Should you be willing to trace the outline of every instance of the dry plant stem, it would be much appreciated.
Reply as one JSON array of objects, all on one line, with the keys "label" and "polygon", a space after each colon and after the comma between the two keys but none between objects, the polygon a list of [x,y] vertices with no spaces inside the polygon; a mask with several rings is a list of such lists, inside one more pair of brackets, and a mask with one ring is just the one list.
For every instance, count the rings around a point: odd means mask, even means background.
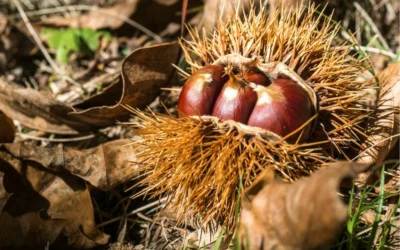
[{"label": "dry plant stem", "polygon": [[66,142],[81,141],[90,139],[95,137],[95,135],[93,134],[85,136],[70,138],[51,138],[34,136],[26,134],[21,133],[17,133],[17,135],[21,137],[23,139],[29,139],[41,141],[56,142]]},{"label": "dry plant stem", "polygon": [[163,204],[167,199],[168,198],[163,198],[159,200],[145,205],[130,212],[125,215],[117,217],[102,223],[97,225],[99,227],[115,222],[120,220],[125,217],[134,215],[139,213],[152,207],[160,205],[165,205]]},{"label": "dry plant stem", "polygon": [[386,50],[392,52],[388,44],[371,18],[367,13],[361,6],[358,2],[354,2],[353,4],[356,8],[361,14],[371,27],[378,37],[378,38]]}]

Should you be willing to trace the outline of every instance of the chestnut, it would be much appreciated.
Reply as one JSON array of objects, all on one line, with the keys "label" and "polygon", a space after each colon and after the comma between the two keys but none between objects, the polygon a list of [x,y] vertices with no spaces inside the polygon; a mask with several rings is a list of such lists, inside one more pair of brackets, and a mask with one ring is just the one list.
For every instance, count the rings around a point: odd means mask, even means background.
[{"label": "chestnut", "polygon": [[224,74],[224,67],[219,65],[210,65],[204,67],[197,71],[190,77],[188,79],[182,89],[178,102],[178,109],[180,117],[185,116],[192,116],[211,115],[213,108],[215,102],[219,94],[225,83],[229,77]]},{"label": "chestnut", "polygon": [[[249,125],[266,129],[284,137],[297,129],[310,119],[313,114],[312,103],[306,91],[298,84],[292,80],[280,78],[276,80],[267,87],[259,86],[255,88],[258,98],[254,108],[250,116],[247,124]],[[299,142],[306,140],[311,132],[311,122],[304,129],[304,130]],[[287,140],[294,143],[297,139],[297,136],[293,136]]]},{"label": "chestnut", "polygon": [[[183,88],[178,103],[178,108],[180,116],[207,115],[211,115],[219,118],[223,120],[231,120],[254,127],[263,128],[283,137],[290,134],[296,130],[309,120],[313,114],[313,104],[308,94],[299,83],[287,78],[279,78],[272,82],[265,76],[261,72],[249,71],[242,73],[240,77],[231,72],[228,76],[223,74],[224,70],[222,66],[215,65],[207,66],[196,72],[188,79]],[[309,123],[299,132],[287,138],[287,142],[305,141],[310,135],[313,125]],[[299,140],[299,137],[301,131],[301,136]]]},{"label": "chestnut", "polygon": [[269,79],[268,79],[263,75],[259,73],[252,71],[248,71],[244,76],[244,77],[247,82],[251,82],[257,85],[268,86],[270,83]]},{"label": "chestnut", "polygon": [[255,104],[257,100],[257,95],[249,85],[240,79],[238,79],[235,75],[231,74],[229,81],[225,84],[218,97],[215,103],[213,110],[212,115],[224,120],[233,120],[241,123],[246,124],[248,119]]}]

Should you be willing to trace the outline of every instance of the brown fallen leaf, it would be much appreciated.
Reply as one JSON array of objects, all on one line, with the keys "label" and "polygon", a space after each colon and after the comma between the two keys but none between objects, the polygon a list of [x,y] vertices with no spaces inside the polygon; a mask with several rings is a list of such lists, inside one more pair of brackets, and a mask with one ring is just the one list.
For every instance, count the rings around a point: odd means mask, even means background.
[{"label": "brown fallen leaf", "polygon": [[106,244],[109,237],[100,231],[95,225],[93,209],[90,194],[85,181],[69,174],[65,171],[56,173],[45,169],[35,162],[21,161],[2,149],[0,153],[0,203],[1,207],[0,214],[0,249],[42,249],[48,244],[57,249],[69,249],[73,248],[86,249]]},{"label": "brown fallen leaf", "polygon": [[160,92],[162,87],[168,84],[171,77],[175,70],[172,64],[176,62],[179,54],[179,45],[176,43],[165,43],[136,50],[126,57],[122,65],[122,81],[118,81],[104,90],[99,94],[80,104],[71,107],[55,100],[50,96],[45,95],[33,89],[17,88],[0,79],[0,110],[9,117],[14,120],[18,120],[22,125],[45,132],[59,134],[78,134],[79,132],[92,130],[112,125],[119,119],[121,120],[129,116],[129,112],[120,105],[123,104],[133,107],[143,108],[150,104],[157,96]]},{"label": "brown fallen leaf", "polygon": [[9,154],[21,160],[27,160],[39,164],[42,168],[57,174],[61,174],[67,172],[88,182],[92,185],[103,190],[108,190],[120,184],[124,183],[133,179],[133,175],[134,167],[131,162],[135,162],[135,154],[136,148],[130,144],[131,140],[127,139],[122,139],[105,143],[91,149],[79,150],[72,148],[65,147],[61,145],[54,147],[43,147],[32,145],[28,142],[20,142],[12,144],[2,144]]},{"label": "brown fallen leaf", "polygon": [[0,113],[0,143],[8,143],[13,142],[16,130],[13,121],[1,112]]},{"label": "brown fallen leaf", "polygon": [[19,28],[2,13],[0,13],[0,73],[4,73],[8,68],[11,65],[15,64],[25,56],[33,55],[37,50],[35,45]]},{"label": "brown fallen leaf", "polygon": [[[391,65],[377,75],[379,86],[379,95],[370,130],[368,132],[369,136],[364,144],[364,149],[357,157],[357,162],[370,164],[383,162],[387,157],[391,151],[398,143],[400,120],[400,61]],[[360,186],[366,183],[373,183],[375,179],[379,176],[377,168],[362,174],[357,178],[357,182]]]},{"label": "brown fallen leaf", "polygon": [[335,239],[340,232],[347,217],[347,208],[337,193],[340,185],[344,181],[355,178],[357,174],[366,169],[367,165],[352,163],[338,162],[316,172],[309,178],[296,181],[290,184],[276,178],[273,171],[266,172],[263,177],[246,190],[242,199],[242,207],[238,235],[240,242],[244,249],[320,249],[325,247]]},{"label": "brown fallen leaf", "polygon": [[[166,43],[138,49],[128,56],[127,56],[122,64],[122,83],[119,83],[119,86],[111,86],[94,98],[106,100],[114,99],[111,93],[117,94],[120,99],[117,99],[117,104],[112,106],[101,106],[89,107],[84,103],[79,104],[74,107],[84,107],[87,109],[80,111],[74,111],[68,115],[82,122],[100,127],[104,127],[115,124],[116,119],[122,116],[128,116],[131,114],[122,105],[127,105],[131,107],[144,108],[152,102],[161,92],[161,88],[166,86],[170,80],[175,70],[172,64],[178,60],[180,48],[178,44],[174,42],[172,43]],[[118,93],[121,88],[121,94]]]},{"label": "brown fallen leaf", "polygon": [[365,163],[379,163],[383,161],[391,150],[397,143],[399,134],[400,114],[400,62],[391,65],[377,75],[379,82],[379,86],[380,92],[376,110],[374,116],[374,122],[371,127],[370,135],[365,146],[366,150],[362,151],[358,157],[358,162]]},{"label": "brown fallen leaf", "polygon": [[[2,190],[0,187],[0,213],[2,212],[5,205],[7,201],[7,200],[13,195],[9,193],[3,188]],[[4,173],[2,172],[0,172],[0,183],[3,183],[4,177]]]}]

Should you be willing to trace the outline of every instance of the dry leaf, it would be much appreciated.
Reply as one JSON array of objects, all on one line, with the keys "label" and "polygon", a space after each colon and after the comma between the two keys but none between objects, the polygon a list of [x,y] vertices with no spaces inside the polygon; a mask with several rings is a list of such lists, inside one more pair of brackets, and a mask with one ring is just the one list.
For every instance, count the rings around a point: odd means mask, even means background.
[{"label": "dry leaf", "polygon": [[15,60],[25,60],[20,58],[22,56],[29,56],[34,54],[37,50],[36,45],[26,36],[27,35],[14,25],[14,22],[10,22],[4,14],[0,12],[0,74],[7,70],[9,66],[15,64]]},{"label": "dry leaf", "polygon": [[[133,107],[143,108],[151,103],[157,96],[170,79],[174,71],[172,64],[176,62],[179,52],[179,46],[175,43],[165,43],[136,50],[125,59],[122,65],[122,80],[112,85],[105,89],[101,93],[89,100],[73,107],[68,106],[60,102],[33,89],[16,88],[0,79],[0,110],[13,120],[18,120],[22,125],[45,132],[59,134],[77,134],[81,132],[100,128],[115,124],[117,119],[122,119],[128,116],[129,112],[120,105],[123,104]],[[115,105],[110,103],[114,101]]]},{"label": "dry leaf", "polygon": [[73,109],[62,103],[55,101],[52,97],[44,95],[33,89],[19,88],[15,88],[0,78],[0,110],[13,120],[18,120],[23,125],[35,129],[51,133],[68,134],[76,134],[80,131],[91,128],[87,125],[68,118],[68,113],[73,112]]},{"label": "dry leaf", "polygon": [[11,144],[0,144],[0,225],[0,247],[10,247],[24,249],[31,248],[35,249],[42,248],[49,242],[55,249],[90,248],[108,243],[108,236],[99,231],[95,225],[93,209],[89,192],[86,181],[102,190],[108,190],[119,184],[132,180],[133,161],[135,163],[135,149],[128,139],[108,142],[91,149],[80,150],[59,146],[44,148],[25,141]]},{"label": "dry leaf", "polygon": [[[391,65],[377,75],[379,82],[379,87],[380,93],[375,114],[374,124],[372,126],[369,137],[365,146],[366,150],[361,153],[357,162],[368,163],[378,163],[383,161],[391,150],[397,143],[399,134],[400,115],[399,111],[400,103],[400,62],[396,63]],[[392,139],[391,136],[395,136]]]},{"label": "dry leaf", "polygon": [[64,172],[55,173],[45,169],[35,162],[21,161],[17,159],[4,150],[0,150],[0,203],[1,207],[0,214],[0,248],[25,249],[43,249],[48,243],[56,249],[91,248],[108,243],[109,237],[98,230],[95,224],[92,204],[90,194],[86,184],[83,180]]},{"label": "dry leaf", "polygon": [[0,113],[0,143],[8,143],[13,142],[16,130],[13,121],[1,112]]},{"label": "dry leaf", "polygon": [[92,185],[103,190],[108,190],[122,183],[132,180],[134,168],[130,162],[135,162],[135,153],[136,149],[130,144],[131,140],[125,139],[111,141],[90,149],[81,150],[65,147],[62,145],[48,148],[32,145],[28,142],[22,142],[11,144],[2,144],[12,156],[22,160],[28,160],[39,164],[44,168],[55,173],[60,174],[67,172],[88,182]]},{"label": "dry leaf", "polygon": [[[400,62],[391,65],[377,75],[379,82],[379,96],[370,131],[368,131],[369,136],[364,144],[365,150],[360,153],[358,157],[357,162],[370,164],[383,162],[386,158],[391,156],[391,150],[398,144],[400,117]],[[361,185],[368,183],[372,183],[379,175],[376,169],[360,174],[356,182]]]},{"label": "dry leaf", "polygon": [[122,65],[122,86],[115,86],[105,89],[97,98],[109,102],[110,98],[114,98],[110,93],[119,93],[120,88],[122,93],[117,95],[122,97],[117,100],[118,104],[111,106],[98,106],[89,108],[84,104],[77,105],[77,107],[85,106],[88,109],[74,112],[69,114],[71,117],[86,123],[95,124],[99,127],[103,127],[111,125],[115,123],[116,119],[122,115],[131,115],[121,104],[139,108],[144,108],[152,102],[161,92],[161,88],[167,85],[175,70],[172,64],[177,61],[180,49],[178,43],[165,43],[135,50],[133,53],[126,57]]},{"label": "dry leaf", "polygon": [[118,3],[111,7],[97,8],[94,7],[94,9],[83,15],[63,17],[52,17],[45,19],[40,23],[44,25],[58,26],[62,26],[78,28],[89,28],[95,30],[108,28],[110,29],[114,29],[118,28],[124,24],[124,18],[128,19],[136,10],[139,0],[125,0],[125,1]]},{"label": "dry leaf", "polygon": [[246,190],[242,200],[242,208],[238,235],[241,245],[246,249],[319,249],[325,247],[331,243],[342,229],[347,216],[347,208],[337,193],[340,185],[344,181],[353,178],[368,166],[361,164],[338,162],[331,166],[317,171],[309,178],[296,181],[290,184],[275,178],[273,171],[268,172],[259,180]]}]

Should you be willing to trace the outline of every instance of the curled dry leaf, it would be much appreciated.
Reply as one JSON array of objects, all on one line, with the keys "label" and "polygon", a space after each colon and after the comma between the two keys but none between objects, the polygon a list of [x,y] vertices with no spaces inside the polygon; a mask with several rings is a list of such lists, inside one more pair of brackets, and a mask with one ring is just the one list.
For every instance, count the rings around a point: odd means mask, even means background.
[{"label": "curled dry leaf", "polygon": [[0,13],[0,73],[4,73],[8,68],[11,65],[15,64],[15,59],[16,61],[20,57],[32,55],[37,51],[35,44],[27,37],[25,33],[21,31],[18,27],[14,25],[14,22],[10,22],[6,16],[2,13]]},{"label": "curled dry leaf", "polygon": [[[363,146],[365,149],[359,155],[357,161],[361,163],[378,163],[383,162],[386,158],[391,156],[391,151],[398,143],[400,120],[400,62],[391,65],[377,75],[379,86],[379,95],[375,111],[370,129],[368,132],[369,136]],[[372,183],[376,179],[378,175],[373,175],[376,169],[362,174],[357,178],[357,182],[361,185],[365,183]]]},{"label": "curled dry leaf", "polygon": [[173,74],[175,70],[172,64],[177,62],[180,49],[178,43],[165,43],[135,50],[133,53],[126,57],[122,65],[122,83],[118,86],[108,88],[96,98],[101,99],[109,103],[110,93],[119,93],[120,100],[116,99],[116,105],[110,106],[98,106],[89,108],[84,102],[77,107],[87,107],[85,110],[71,113],[70,116],[86,123],[93,124],[97,124],[103,127],[111,125],[115,123],[116,119],[122,115],[127,116],[130,114],[121,104],[133,107],[144,108],[148,105],[160,94],[161,88],[166,86]]},{"label": "curled dry leaf", "polygon": [[319,170],[309,178],[296,181],[290,184],[275,178],[273,170],[267,171],[262,177],[246,190],[242,199],[242,208],[238,235],[241,245],[246,249],[319,249],[328,246],[341,230],[347,217],[347,208],[337,193],[340,184],[348,179],[354,179],[357,174],[366,169],[367,165],[362,164],[338,162],[333,164],[329,167]]},{"label": "curled dry leaf", "polygon": [[45,169],[35,162],[22,161],[0,148],[0,225],[0,249],[42,249],[49,243],[57,249],[69,249],[73,248],[86,249],[106,244],[109,237],[100,231],[95,225],[93,209],[90,194],[86,183],[82,180],[65,172],[55,173]]},{"label": "curled dry leaf", "polygon": [[361,153],[358,158],[358,162],[369,163],[382,162],[386,157],[390,151],[397,143],[399,134],[400,114],[400,62],[391,65],[377,75],[379,82],[379,96],[376,109],[374,116],[373,123],[371,127],[370,135],[365,146],[366,150]]},{"label": "curled dry leaf", "polygon": [[131,162],[135,162],[134,149],[129,140],[125,139],[108,142],[91,149],[81,150],[60,146],[45,148],[33,145],[29,142],[22,142],[11,144],[0,144],[0,225],[0,247],[17,247],[23,249],[31,248],[35,249],[44,247],[48,242],[57,249],[66,248],[91,248],[108,243],[108,236],[99,231],[95,225],[93,209],[87,182],[103,190],[108,190],[133,178]]},{"label": "curled dry leaf", "polygon": [[6,116],[6,115],[1,112],[0,113],[0,143],[8,143],[13,142],[16,130],[12,120]]},{"label": "curled dry leaf", "polygon": [[170,79],[174,71],[172,64],[176,62],[179,52],[179,47],[177,43],[165,43],[136,50],[125,59],[122,65],[122,81],[118,81],[105,89],[99,94],[84,102],[72,107],[57,101],[50,96],[45,95],[33,89],[17,88],[0,79],[0,110],[13,120],[18,120],[22,125],[42,131],[50,133],[61,134],[78,134],[79,132],[91,130],[108,126],[114,124],[116,120],[129,116],[129,112],[120,105],[123,104],[133,107],[143,108],[152,102],[157,96]]},{"label": "curled dry leaf", "polygon": [[136,149],[130,144],[131,140],[123,139],[105,143],[91,149],[79,150],[72,148],[65,147],[62,145],[55,147],[47,148],[31,145],[25,142],[10,144],[2,144],[5,148],[12,156],[22,160],[28,160],[39,164],[46,169],[56,173],[63,173],[67,172],[88,182],[92,185],[103,190],[108,190],[122,183],[125,183],[133,178],[133,168],[131,162],[135,162],[135,153]]}]

